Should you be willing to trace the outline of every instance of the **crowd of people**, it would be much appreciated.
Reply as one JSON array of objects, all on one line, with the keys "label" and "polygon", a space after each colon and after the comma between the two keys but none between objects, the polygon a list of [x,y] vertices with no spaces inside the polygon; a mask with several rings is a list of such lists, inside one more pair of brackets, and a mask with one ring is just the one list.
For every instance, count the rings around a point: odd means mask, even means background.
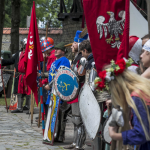
[{"label": "crowd of people", "polygon": [[[85,141],[87,136],[85,125],[81,116],[79,105],[79,94],[73,100],[67,101],[60,100],[60,98],[57,93],[52,82],[55,78],[55,75],[61,66],[64,66],[69,68],[75,73],[79,80],[79,92],[85,83],[89,85],[93,93],[99,93],[99,95],[103,95],[103,93],[107,92],[102,101],[98,99],[98,101],[102,116],[101,121],[102,126],[108,115],[108,110],[114,108],[120,107],[122,111],[124,123],[122,127],[118,127],[117,125],[109,126],[109,135],[113,141],[117,141],[116,147],[120,150],[123,148],[127,149],[126,145],[132,145],[135,149],[146,150],[150,149],[150,115],[149,117],[150,109],[150,80],[149,82],[150,74],[150,40],[148,34],[141,39],[135,36],[130,36],[129,41],[129,50],[128,58],[123,58],[121,60],[113,61],[105,67],[104,65],[103,72],[97,73],[91,46],[88,38],[88,34],[81,38],[79,36],[82,31],[77,31],[72,44],[71,49],[74,56],[73,60],[71,62],[64,56],[67,52],[66,43],[62,42],[56,45],[54,43],[53,38],[41,39],[41,48],[45,62],[41,62],[42,73],[37,73],[37,85],[38,83],[38,77],[42,76],[44,110],[45,114],[47,130],[45,130],[44,141],[52,141],[51,133],[54,133],[54,141],[61,142],[65,142],[65,130],[68,114],[71,114],[71,120],[74,126],[74,138],[71,144],[63,148],[68,149],[77,150],[84,149]],[[24,60],[26,44],[28,39],[24,39],[22,50],[18,51],[11,59],[7,60],[3,59],[1,64],[4,66],[14,64],[16,71],[15,75],[14,94],[17,94],[18,98],[18,106],[16,110],[10,111],[13,113],[21,113],[25,110],[29,110],[30,106],[31,90],[26,84]],[[101,137],[102,128],[100,126],[97,135],[93,141],[93,149],[98,150],[111,149]],[[60,104],[59,108],[58,119],[54,121],[57,122],[53,127],[57,130],[50,129],[52,122],[51,116],[52,112],[51,110],[52,102],[56,100],[56,106],[58,101]],[[26,95],[26,103],[23,108],[23,100]],[[40,95],[39,100],[40,102]]]}]

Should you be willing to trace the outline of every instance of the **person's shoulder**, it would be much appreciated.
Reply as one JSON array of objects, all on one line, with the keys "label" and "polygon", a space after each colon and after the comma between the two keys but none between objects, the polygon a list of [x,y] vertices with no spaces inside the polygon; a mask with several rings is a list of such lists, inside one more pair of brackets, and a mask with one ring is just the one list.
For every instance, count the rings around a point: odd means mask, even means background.
[{"label": "person's shoulder", "polygon": [[143,100],[139,97],[137,96],[132,96],[132,98],[138,110],[142,110],[141,111],[145,109]]},{"label": "person's shoulder", "polygon": [[142,101],[140,97],[136,96],[132,96],[132,98],[135,104],[138,105],[140,103],[142,103]]},{"label": "person's shoulder", "polygon": [[65,57],[62,57],[63,62],[64,61],[68,61],[69,63],[69,59],[64,56]]}]

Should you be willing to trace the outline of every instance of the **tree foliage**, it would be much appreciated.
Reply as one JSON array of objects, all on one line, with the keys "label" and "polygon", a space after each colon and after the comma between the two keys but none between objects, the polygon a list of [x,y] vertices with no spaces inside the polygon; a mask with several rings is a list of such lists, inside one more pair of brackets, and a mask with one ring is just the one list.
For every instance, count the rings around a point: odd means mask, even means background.
[{"label": "tree foliage", "polygon": [[[51,27],[61,27],[61,21],[58,20],[57,17],[60,10],[60,0],[34,0],[36,5],[36,14],[38,21],[42,21],[44,23],[49,22]],[[26,20],[27,16],[30,16],[31,10],[32,4],[33,6],[33,1],[31,0],[21,0],[20,13],[20,27],[22,28],[26,28]],[[7,0],[5,8],[5,18],[4,27],[11,27],[11,1],[9,0]],[[64,0],[67,11],[69,14],[73,1],[73,0]]]},{"label": "tree foliage", "polygon": [[10,17],[11,11],[11,1],[9,0],[8,2],[8,0],[4,3],[6,3],[5,6],[5,14],[4,27],[11,27],[11,15]]},{"label": "tree foliage", "polygon": [[[58,14],[60,11],[60,0],[41,0],[38,6],[40,6],[37,9],[37,15],[41,21],[44,21],[42,22],[48,21],[51,27],[60,27],[61,25],[61,21],[58,20],[57,17],[58,19]],[[73,0],[64,0],[65,5],[67,10],[67,13],[69,13],[73,2]],[[41,13],[42,12],[44,13]]]}]

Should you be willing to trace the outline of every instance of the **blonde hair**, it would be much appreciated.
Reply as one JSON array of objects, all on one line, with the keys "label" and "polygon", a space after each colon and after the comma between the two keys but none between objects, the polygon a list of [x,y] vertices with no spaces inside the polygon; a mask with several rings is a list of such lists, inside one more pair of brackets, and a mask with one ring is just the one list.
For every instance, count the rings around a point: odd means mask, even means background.
[{"label": "blonde hair", "polygon": [[[144,106],[146,110],[147,115],[149,124],[149,130],[150,128],[150,117],[148,109],[146,103],[146,99],[149,98],[150,100],[150,80],[149,80],[138,75],[128,70],[125,70],[123,73],[115,77],[115,80],[112,80],[109,85],[112,97],[112,102],[114,106],[120,105],[123,109],[123,115],[125,123],[124,127],[120,128],[119,132],[121,132],[130,129],[129,124],[130,119],[129,115],[130,109],[131,108],[133,109],[140,122],[145,134],[146,139],[149,140],[150,140],[150,135],[147,130],[145,126],[134,102],[132,98],[131,99],[131,94],[132,92],[136,92],[139,96],[143,102]],[[123,145],[122,141],[119,141],[118,144],[119,150],[122,149],[122,145]],[[130,105],[130,108],[129,107]]]}]

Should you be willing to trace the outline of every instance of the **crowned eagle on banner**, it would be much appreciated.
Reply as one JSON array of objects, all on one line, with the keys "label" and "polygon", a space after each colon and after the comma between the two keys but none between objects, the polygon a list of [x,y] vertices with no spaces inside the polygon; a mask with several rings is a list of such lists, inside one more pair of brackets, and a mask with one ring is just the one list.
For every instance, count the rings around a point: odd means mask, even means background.
[{"label": "crowned eagle on banner", "polygon": [[[110,17],[109,21],[107,22],[109,23],[102,23],[105,21],[105,17],[103,16],[99,16],[96,21],[97,29],[98,33],[100,33],[100,39],[102,38],[103,34],[103,29],[104,31],[105,39],[109,33],[110,34],[110,38],[106,39],[107,44],[111,44],[112,49],[113,48],[117,47],[119,50],[119,48],[121,44],[119,36],[120,33],[122,35],[123,33],[125,21],[125,11],[121,10],[118,14],[118,16],[122,19],[118,21],[115,18],[115,14],[113,12],[109,11],[107,11],[107,13]],[[114,35],[115,37],[113,40]]]}]

